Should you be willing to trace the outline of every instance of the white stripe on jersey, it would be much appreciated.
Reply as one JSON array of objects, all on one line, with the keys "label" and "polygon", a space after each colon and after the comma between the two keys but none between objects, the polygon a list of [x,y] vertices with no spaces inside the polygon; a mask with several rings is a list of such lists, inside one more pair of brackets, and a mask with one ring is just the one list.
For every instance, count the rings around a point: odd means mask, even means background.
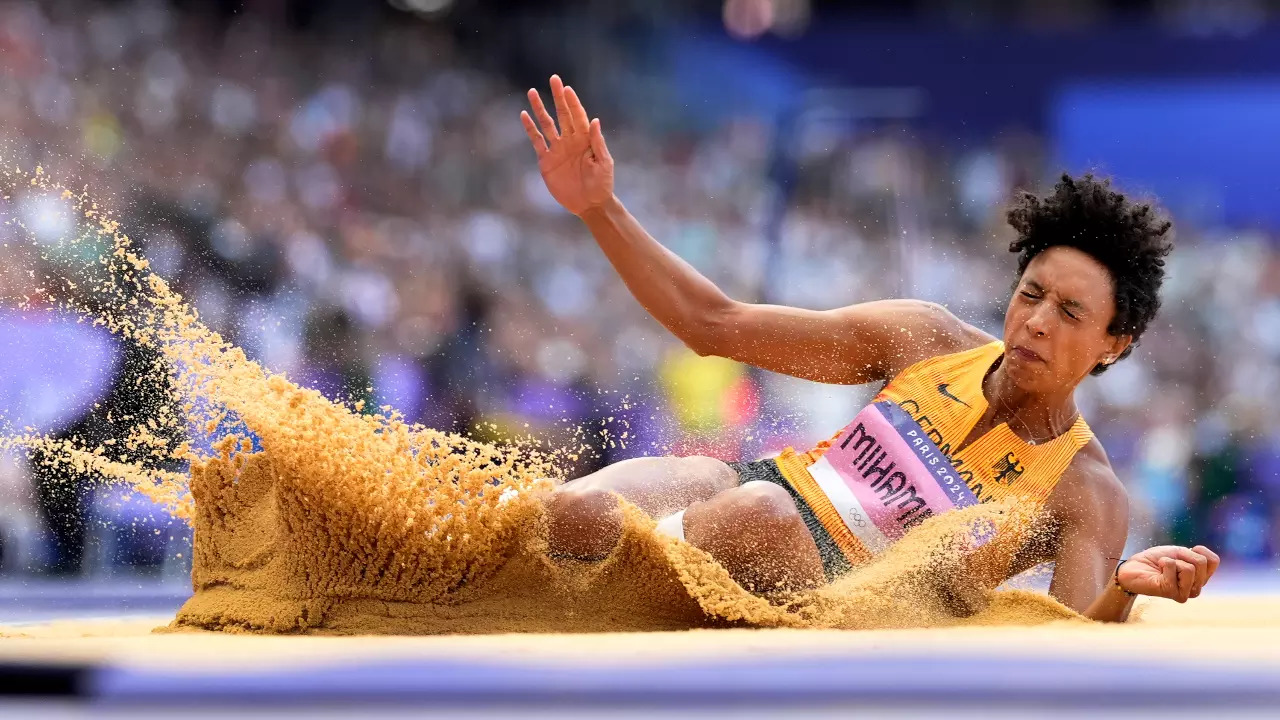
[{"label": "white stripe on jersey", "polygon": [[810,474],[833,505],[849,529],[864,545],[872,554],[878,554],[890,545],[890,541],[872,521],[870,517],[858,500],[826,458],[822,457],[807,468]]}]

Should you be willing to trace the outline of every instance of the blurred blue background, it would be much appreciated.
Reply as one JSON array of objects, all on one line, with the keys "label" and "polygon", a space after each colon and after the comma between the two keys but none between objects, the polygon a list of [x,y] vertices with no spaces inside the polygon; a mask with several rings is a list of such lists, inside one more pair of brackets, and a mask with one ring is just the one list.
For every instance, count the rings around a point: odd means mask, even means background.
[{"label": "blurred blue background", "polygon": [[[1208,542],[1234,564],[1274,567],[1280,541],[1280,329],[1280,3],[1255,0],[821,2],[808,0],[489,2],[484,0],[108,2],[0,2],[0,160],[88,184],[208,323],[268,366],[337,397],[393,403],[415,422],[486,437],[529,432],[566,444],[581,425],[595,446],[575,475],[632,455],[701,453],[742,460],[829,437],[875,390],[814,385],[691,354],[642,312],[581,226],[546,195],[518,119],[524,91],[559,71],[601,120],[618,166],[618,195],[653,234],[737,298],[823,308],[896,295],[928,298],[997,335],[1014,272],[1002,209],[1017,189],[1045,189],[1061,171],[1110,173],[1122,189],[1161,198],[1179,221],[1163,311],[1132,358],[1081,388],[1079,402],[1133,496],[1131,544]],[[189,530],[125,492],[50,473],[17,457],[0,459],[0,567],[9,575],[181,578]],[[0,401],[10,422],[54,433],[101,425],[100,408],[120,401],[146,357],[68,316],[0,308]],[[69,231],[58,215],[10,198],[0,208],[6,218],[24,219],[38,241],[0,224],[0,297],[29,297],[45,276],[67,272],[75,258],[40,258],[38,245]]]}]

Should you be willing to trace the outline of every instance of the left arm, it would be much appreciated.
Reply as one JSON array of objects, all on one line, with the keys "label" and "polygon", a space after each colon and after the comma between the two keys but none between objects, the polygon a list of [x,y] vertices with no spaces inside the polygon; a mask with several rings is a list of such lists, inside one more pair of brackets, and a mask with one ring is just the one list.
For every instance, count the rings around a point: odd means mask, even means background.
[{"label": "left arm", "polygon": [[1046,509],[1058,528],[1054,556],[1055,568],[1050,590],[1052,596],[1090,619],[1106,622],[1125,622],[1132,607],[1134,596],[1125,592],[1169,598],[1181,602],[1198,595],[1218,566],[1219,558],[1206,547],[1159,546],[1138,553],[1124,563],[1119,572],[1119,585],[1115,580],[1115,569],[1127,540],[1128,514],[1127,494],[1115,475],[1096,440],[1081,451],[1051,497]]},{"label": "left arm", "polygon": [[1054,556],[1055,567],[1049,593],[1060,602],[1094,620],[1121,622],[1126,620],[1134,600],[1112,583],[1112,573],[1127,541],[1128,511],[1127,494],[1105,461],[1105,454],[1101,462],[1085,447],[1059,484],[1046,509],[1057,526],[1057,540]]}]

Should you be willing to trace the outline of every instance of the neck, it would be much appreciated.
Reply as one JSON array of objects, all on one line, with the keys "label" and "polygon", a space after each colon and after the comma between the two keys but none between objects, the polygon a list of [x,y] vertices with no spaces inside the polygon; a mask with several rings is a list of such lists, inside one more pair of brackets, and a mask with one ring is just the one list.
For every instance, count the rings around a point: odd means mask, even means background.
[{"label": "neck", "polygon": [[1073,421],[1077,411],[1074,401],[1074,388],[1068,388],[1063,393],[1046,395],[1029,392],[1016,386],[1005,371],[1005,365],[1002,361],[988,376],[983,388],[991,412],[995,421],[1009,424],[1017,433],[1025,432],[1033,435],[1029,440],[1053,437],[1065,432]]}]

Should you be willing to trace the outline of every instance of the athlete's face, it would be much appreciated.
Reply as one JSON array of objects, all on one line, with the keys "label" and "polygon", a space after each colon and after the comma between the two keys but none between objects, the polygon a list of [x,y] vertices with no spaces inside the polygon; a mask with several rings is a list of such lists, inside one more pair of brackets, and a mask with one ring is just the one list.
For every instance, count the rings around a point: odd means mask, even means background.
[{"label": "athlete's face", "polygon": [[1074,386],[1097,365],[1117,356],[1126,348],[1131,338],[1111,336],[1107,330],[1115,312],[1113,281],[1105,267],[1086,253],[1070,247],[1056,246],[1044,251],[1032,260],[1015,289],[1006,314],[1004,331],[1006,372],[1024,390],[1044,392]]}]

